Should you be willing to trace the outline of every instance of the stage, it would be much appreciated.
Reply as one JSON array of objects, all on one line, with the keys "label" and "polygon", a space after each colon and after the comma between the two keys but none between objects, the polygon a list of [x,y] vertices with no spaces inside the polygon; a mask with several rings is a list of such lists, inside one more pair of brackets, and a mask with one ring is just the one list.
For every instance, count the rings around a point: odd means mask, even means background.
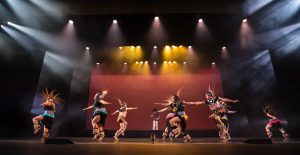
[{"label": "stage", "polygon": [[285,142],[280,139],[273,140],[273,144],[247,144],[243,142],[248,138],[234,138],[228,142],[222,142],[215,138],[194,138],[190,143],[183,143],[183,139],[177,139],[172,143],[168,142],[163,142],[158,138],[154,144],[151,143],[150,139],[140,138],[120,138],[120,142],[114,143],[112,138],[106,138],[103,142],[99,143],[94,141],[90,138],[69,138],[65,137],[62,139],[68,139],[75,143],[68,145],[56,144],[48,145],[39,143],[41,142],[37,139],[20,139],[0,140],[0,154],[43,154],[47,155],[64,154],[70,154],[74,155],[81,154],[124,154],[122,155],[131,154],[141,154],[145,155],[164,154],[211,154],[221,154],[225,155],[230,154],[247,154],[251,155],[258,154],[297,154],[300,150],[300,141],[295,139]]}]

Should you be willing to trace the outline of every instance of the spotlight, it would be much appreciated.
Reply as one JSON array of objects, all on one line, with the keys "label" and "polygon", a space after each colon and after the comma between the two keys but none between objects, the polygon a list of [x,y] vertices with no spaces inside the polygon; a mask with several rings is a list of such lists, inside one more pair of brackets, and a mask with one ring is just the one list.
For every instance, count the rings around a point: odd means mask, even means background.
[{"label": "spotlight", "polygon": [[143,64],[143,61],[140,61],[140,64]]},{"label": "spotlight", "polygon": [[141,46],[136,46],[136,48],[141,48]]},{"label": "spotlight", "polygon": [[140,62],[137,61],[134,63],[138,64]]},{"label": "spotlight", "polygon": [[157,16],[154,18],[157,22],[159,19],[159,17]]},{"label": "spotlight", "polygon": [[184,64],[188,63],[184,61],[183,64]]},{"label": "spotlight", "polygon": [[145,61],[145,64],[148,64],[148,61]]},{"label": "spotlight", "polygon": [[113,23],[116,24],[117,22],[117,20],[113,20]]},{"label": "spotlight", "polygon": [[215,62],[212,62],[212,65],[215,65]]},{"label": "spotlight", "polygon": [[158,63],[154,62],[153,62],[154,65]]},{"label": "spotlight", "polygon": [[153,46],[154,49],[157,49],[157,46]]},{"label": "spotlight", "polygon": [[127,65],[127,62],[124,62],[124,65]]},{"label": "spotlight", "polygon": [[119,48],[120,50],[124,48],[122,47],[121,45]]},{"label": "spotlight", "polygon": [[182,48],[184,46],[181,45],[178,47]]},{"label": "spotlight", "polygon": [[168,64],[171,64],[173,62],[169,61],[168,60]]},{"label": "spotlight", "polygon": [[89,47],[86,47],[86,50],[89,50]]},{"label": "spotlight", "polygon": [[176,64],[176,61],[173,61],[173,64]]},{"label": "spotlight", "polygon": [[172,48],[176,48],[176,46],[174,45],[172,45]]},{"label": "spotlight", "polygon": [[131,46],[131,48],[135,48],[135,46]]},{"label": "spotlight", "polygon": [[73,24],[74,23],[73,20],[69,20],[68,22],[69,24]]},{"label": "spotlight", "polygon": [[166,62],[168,61],[164,61],[164,64],[168,63]]},{"label": "spotlight", "polygon": [[101,63],[96,63],[98,65]]},{"label": "spotlight", "polygon": [[243,23],[246,23],[247,21],[246,17],[245,19],[242,20]]},{"label": "spotlight", "polygon": [[227,48],[224,46],[221,48],[224,50]]},{"label": "spotlight", "polygon": [[3,24],[2,26],[1,24],[1,28],[4,28]]},{"label": "spotlight", "polygon": [[198,22],[201,23],[203,22],[203,19],[199,19]]},{"label": "spotlight", "polygon": [[12,23],[8,21],[7,23],[8,25],[12,25]]},{"label": "spotlight", "polygon": [[191,47],[193,46],[188,46],[189,49],[193,48]]}]

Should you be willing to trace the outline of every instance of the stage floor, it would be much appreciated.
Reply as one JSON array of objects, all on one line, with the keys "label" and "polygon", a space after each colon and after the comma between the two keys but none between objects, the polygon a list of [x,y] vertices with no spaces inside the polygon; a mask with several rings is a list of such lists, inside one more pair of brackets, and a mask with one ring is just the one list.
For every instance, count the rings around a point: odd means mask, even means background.
[{"label": "stage floor", "polygon": [[175,155],[180,154],[184,155],[191,154],[206,154],[211,155],[216,154],[220,155],[239,154],[248,155],[267,154],[281,154],[279,155],[299,154],[300,150],[300,140],[291,140],[288,142],[284,142],[279,139],[275,139],[272,144],[247,144],[243,142],[248,138],[234,138],[230,141],[226,143],[220,141],[216,138],[194,138],[192,142],[184,144],[182,139],[176,139],[176,141],[172,143],[168,142],[163,142],[159,139],[156,140],[155,144],[151,144],[150,139],[140,138],[120,138],[120,142],[114,143],[112,138],[107,138],[104,142],[100,143],[94,141],[90,138],[66,138],[74,142],[74,144],[67,145],[55,144],[49,145],[41,144],[38,139],[18,139],[0,140],[0,154],[4,155],[11,154],[16,154],[20,155],[25,154],[35,154],[54,155],[58,154],[73,155],[83,155],[81,154],[90,155],[105,155],[103,154],[112,155],[163,155],[168,155],[170,154]]}]

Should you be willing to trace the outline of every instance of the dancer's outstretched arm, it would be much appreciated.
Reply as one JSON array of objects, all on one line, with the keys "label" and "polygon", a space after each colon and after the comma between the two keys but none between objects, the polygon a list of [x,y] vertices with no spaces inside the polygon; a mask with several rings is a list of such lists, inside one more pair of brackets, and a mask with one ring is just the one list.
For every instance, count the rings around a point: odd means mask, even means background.
[{"label": "dancer's outstretched arm", "polygon": [[130,107],[126,108],[126,110],[134,110],[139,108],[137,107]]},{"label": "dancer's outstretched arm", "polygon": [[118,110],[116,110],[116,111],[111,114],[114,115],[120,111]]},{"label": "dancer's outstretched arm", "polygon": [[183,100],[184,104],[189,105],[200,105],[205,103],[205,101],[201,101],[191,102],[184,101]]},{"label": "dancer's outstretched arm", "polygon": [[169,109],[168,108],[168,107],[165,108],[157,111],[159,112],[163,112]]},{"label": "dancer's outstretched arm", "polygon": [[237,103],[241,101],[238,100],[232,100],[225,98],[223,98],[219,97],[219,98],[222,102],[229,103]]},{"label": "dancer's outstretched arm", "polygon": [[88,107],[87,107],[81,110],[88,110],[94,107],[93,105]]}]

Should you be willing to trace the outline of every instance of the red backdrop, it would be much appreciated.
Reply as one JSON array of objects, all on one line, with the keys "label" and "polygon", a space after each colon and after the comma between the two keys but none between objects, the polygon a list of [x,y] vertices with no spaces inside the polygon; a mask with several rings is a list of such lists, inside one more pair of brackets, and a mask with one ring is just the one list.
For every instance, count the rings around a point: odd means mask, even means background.
[{"label": "red backdrop", "polygon": [[[219,95],[223,95],[221,80],[219,71],[215,69],[202,71],[197,74],[164,75],[107,75],[94,69],[92,73],[90,85],[89,105],[93,104],[93,98],[95,93],[103,89],[109,89],[109,92],[105,99],[105,100],[113,103],[113,105],[107,105],[106,107],[109,113],[106,122],[105,128],[109,130],[115,130],[120,127],[116,120],[117,115],[113,116],[110,114],[119,108],[119,104],[116,102],[116,98],[120,98],[125,101],[126,101],[129,107],[137,107],[140,109],[129,111],[127,116],[128,128],[130,130],[151,130],[152,126],[152,121],[150,117],[153,108],[162,109],[163,106],[152,104],[156,102],[160,102],[170,95],[175,94],[180,87],[183,87],[183,93],[180,97],[186,101],[196,101],[203,100],[209,84],[214,85]],[[189,116],[187,124],[189,130],[201,130],[214,129],[216,128],[213,121],[207,117],[211,113],[206,105],[194,106],[196,105],[186,106],[186,112]],[[168,112],[164,112],[160,114],[161,118],[159,121],[159,129],[165,129],[165,117]],[[91,128],[90,119],[93,111],[91,110],[87,112],[87,128]]]}]

